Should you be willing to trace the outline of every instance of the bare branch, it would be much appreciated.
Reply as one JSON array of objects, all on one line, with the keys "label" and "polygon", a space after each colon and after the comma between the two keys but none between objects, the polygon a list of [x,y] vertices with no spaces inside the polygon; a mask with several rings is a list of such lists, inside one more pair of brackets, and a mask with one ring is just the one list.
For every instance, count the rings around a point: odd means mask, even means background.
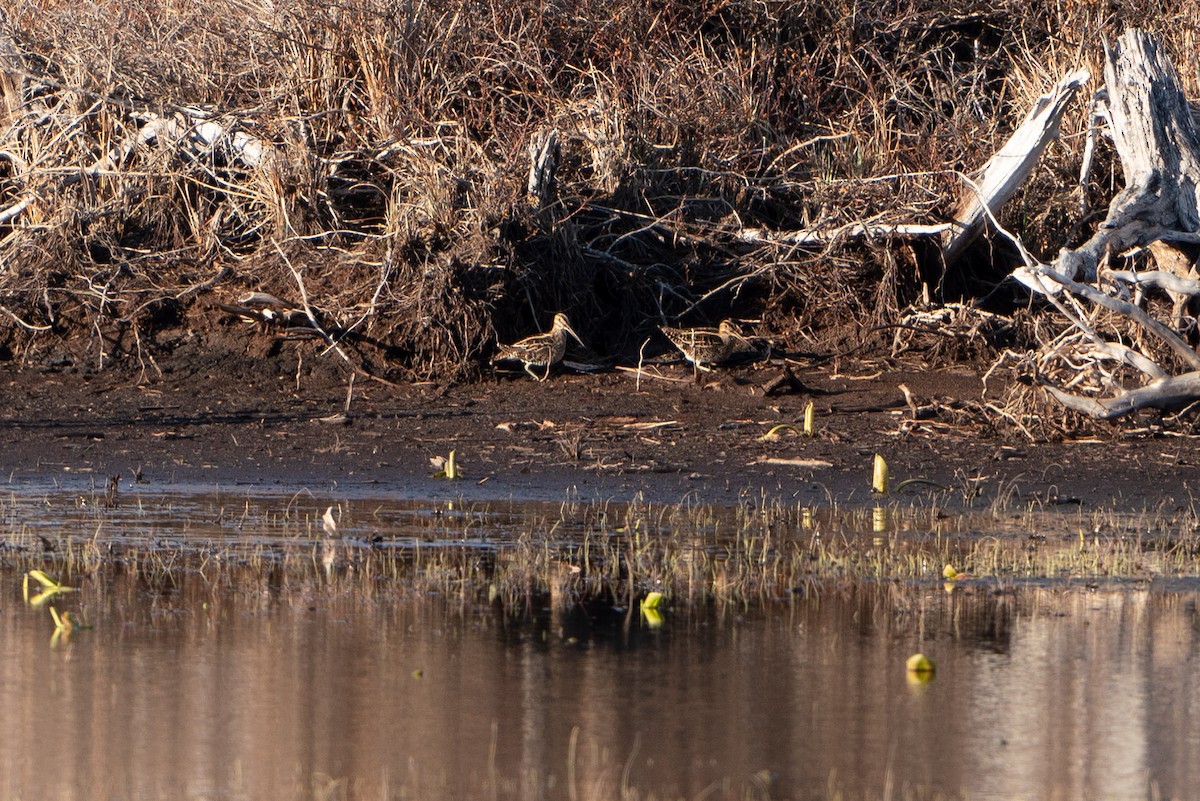
[{"label": "bare branch", "polygon": [[1127,391],[1112,399],[1096,399],[1071,394],[1051,386],[1044,386],[1045,390],[1066,407],[1099,419],[1112,419],[1146,408],[1156,408],[1166,410],[1178,409],[1196,401],[1200,396],[1200,371],[1193,371],[1176,376],[1171,376],[1156,380],[1140,388]]},{"label": "bare branch", "polygon": [[984,219],[1003,206],[1026,180],[1036,165],[1048,143],[1055,138],[1069,102],[1090,77],[1088,71],[1082,69],[1063,77],[1050,92],[1038,98],[1024,121],[1001,149],[992,156],[982,169],[977,191],[966,196],[954,215],[955,227],[943,235],[943,258],[949,264],[982,232]]}]

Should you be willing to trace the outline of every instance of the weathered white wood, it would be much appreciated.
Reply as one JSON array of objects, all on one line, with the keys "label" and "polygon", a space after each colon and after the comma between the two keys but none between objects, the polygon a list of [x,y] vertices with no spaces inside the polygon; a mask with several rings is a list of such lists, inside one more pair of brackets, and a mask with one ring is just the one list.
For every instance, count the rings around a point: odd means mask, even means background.
[{"label": "weathered white wood", "polygon": [[1038,98],[1022,123],[1002,148],[991,157],[972,186],[968,186],[954,215],[954,226],[943,235],[942,253],[944,261],[949,264],[982,232],[989,210],[993,215],[1011,198],[1032,172],[1048,143],[1057,137],[1062,117],[1071,99],[1090,77],[1086,70],[1079,70],[1061,79],[1052,91]]},{"label": "weathered white wood", "polygon": [[1200,399],[1200,371],[1193,371],[1182,374],[1158,379],[1136,389],[1126,391],[1114,398],[1100,399],[1078,396],[1050,386],[1045,387],[1046,391],[1066,407],[1100,419],[1112,419],[1146,408],[1169,410],[1182,408]]},{"label": "weathered white wood", "polygon": [[1075,295],[1095,304],[1127,317],[1140,325],[1148,332],[1160,338],[1176,355],[1179,359],[1193,369],[1200,371],[1200,355],[1167,326],[1149,315],[1145,310],[1129,302],[1112,297],[1093,287],[1075,280],[1050,268],[1044,266],[1027,268],[1029,272],[1045,281],[1057,283]]},{"label": "weathered white wood", "polygon": [[1088,127],[1085,139],[1085,146],[1081,160],[1080,173],[1078,181],[1080,192],[1080,214],[1086,214],[1088,207],[1088,195],[1087,191],[1094,159],[1096,144],[1100,133],[1107,120],[1105,103],[1108,93],[1102,88],[1095,92],[1089,107],[1088,118]]},{"label": "weathered white wood", "polygon": [[1086,355],[1090,358],[1098,360],[1110,360],[1126,364],[1137,369],[1151,379],[1158,379],[1167,377],[1168,373],[1157,364],[1140,352],[1128,346],[1118,342],[1105,341],[1094,345]]},{"label": "weathered white wood", "polygon": [[1118,271],[1108,271],[1104,275],[1134,286],[1158,288],[1166,291],[1183,295],[1194,296],[1200,295],[1200,280],[1182,277],[1172,272],[1157,270],[1140,272],[1122,270]]},{"label": "weathered white wood", "polygon": [[1088,241],[1076,250],[1061,250],[1057,262],[1057,271],[1079,280],[1094,281],[1106,253],[1117,253],[1161,239],[1174,239],[1173,234],[1195,234],[1200,228],[1200,140],[1175,68],[1161,48],[1159,39],[1137,28],[1122,33],[1115,46],[1106,49],[1105,79],[1107,90],[1107,111],[1113,140],[1125,177],[1125,188],[1112,200],[1106,220]]},{"label": "weathered white wood", "polygon": [[[1102,419],[1116,418],[1144,408],[1176,409],[1200,400],[1200,356],[1181,336],[1137,304],[1114,297],[1094,285],[1108,255],[1147,247],[1161,269],[1145,271],[1105,270],[1104,277],[1141,289],[1155,286],[1176,299],[1176,318],[1181,319],[1182,304],[1200,294],[1200,282],[1187,247],[1200,243],[1200,139],[1177,76],[1158,39],[1133,28],[1119,38],[1116,47],[1106,48],[1105,87],[1099,106],[1104,106],[1127,185],[1111,202],[1106,220],[1086,244],[1075,250],[1063,249],[1053,264],[1040,264],[1016,242],[1026,264],[1013,272],[1013,278],[1046,296],[1067,319],[1093,342],[1090,349],[1076,354],[1092,363],[1115,360],[1136,368],[1150,381],[1143,386],[1119,391],[1114,398],[1083,397],[1052,386],[1044,386],[1048,393],[1066,407]],[[1144,350],[1109,341],[1069,307],[1065,293],[1124,316],[1166,344],[1187,372],[1174,375]]]},{"label": "weathered white wood", "polygon": [[738,239],[745,242],[771,242],[792,245],[822,245],[846,239],[922,238],[941,235],[952,227],[950,223],[936,224],[890,224],[857,222],[826,229],[806,229],[791,231],[769,231],[757,228],[742,229],[735,234]]},{"label": "weathered white wood", "polygon": [[537,131],[531,138],[528,148],[530,159],[530,165],[527,183],[527,192],[532,201],[540,207],[547,206],[553,195],[560,152],[559,136],[556,130]]},{"label": "weathered white wood", "polygon": [[220,147],[227,148],[227,151],[245,166],[251,169],[257,169],[263,166],[270,154],[270,147],[262,140],[239,130],[230,131],[228,127],[210,120],[194,121],[189,131],[189,137],[195,142],[201,143],[209,149]]},{"label": "weathered white wood", "polygon": [[32,204],[33,198],[27,196],[15,203],[3,209],[0,209],[0,224],[6,224],[18,217]]},{"label": "weathered white wood", "polygon": [[1079,70],[1065,77],[1048,93],[1038,98],[1022,123],[1005,144],[984,166],[977,181],[966,180],[967,187],[952,222],[939,224],[892,224],[857,222],[837,227],[780,232],[769,232],[762,229],[744,229],[735,235],[744,242],[774,242],[792,245],[822,245],[845,239],[913,238],[942,237],[942,256],[946,263],[953,261],[983,231],[984,223],[1010,199],[1029,176],[1048,143],[1057,136],[1062,117],[1071,99],[1090,77],[1086,70]]},{"label": "weathered white wood", "polygon": [[164,117],[149,113],[142,117],[145,121],[138,130],[124,138],[105,155],[84,170],[85,174],[94,175],[117,169],[135,151],[155,141],[167,147],[197,146],[207,150],[222,146],[246,167],[256,169],[263,166],[269,155],[269,147],[261,140],[240,131],[230,131],[227,127],[208,119],[194,119],[182,113]]}]

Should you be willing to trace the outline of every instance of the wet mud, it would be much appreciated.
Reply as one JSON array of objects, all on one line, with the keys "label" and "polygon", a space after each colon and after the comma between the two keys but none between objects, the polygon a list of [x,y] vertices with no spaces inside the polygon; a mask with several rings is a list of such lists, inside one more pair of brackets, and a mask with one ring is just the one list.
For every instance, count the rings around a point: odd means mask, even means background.
[{"label": "wet mud", "polygon": [[[805,502],[870,503],[871,462],[876,452],[888,459],[894,484],[921,477],[895,495],[897,501],[933,499],[944,505],[1041,505],[1172,511],[1189,505],[1200,474],[1191,439],[1128,435],[1121,427],[1081,441],[1037,442],[981,424],[915,421],[899,385],[920,399],[979,401],[984,394],[980,373],[967,367],[931,371],[884,362],[790,367],[796,380],[781,385],[782,366],[764,362],[704,375],[698,381],[684,364],[658,366],[654,378],[623,372],[575,374],[565,370],[540,383],[522,374],[500,375],[474,383],[388,386],[361,379],[354,384],[347,415],[345,376],[293,375],[262,370],[262,365],[215,361],[161,374],[30,370],[0,372],[2,474],[12,486],[44,484],[105,487],[112,479],[168,487],[181,485],[316,488],[353,495],[384,493],[395,497],[539,500],[644,498],[664,502],[734,503],[747,495]],[[798,424],[811,400],[817,428],[811,439],[784,428],[775,439],[763,439],[779,423]],[[463,475],[458,481],[435,478],[431,459],[454,451]]]}]

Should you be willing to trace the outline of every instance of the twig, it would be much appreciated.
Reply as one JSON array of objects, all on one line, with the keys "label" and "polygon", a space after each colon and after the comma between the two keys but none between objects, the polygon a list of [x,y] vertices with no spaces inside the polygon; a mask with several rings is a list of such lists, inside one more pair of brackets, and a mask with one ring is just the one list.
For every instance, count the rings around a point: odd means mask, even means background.
[{"label": "twig", "polygon": [[395,386],[395,384],[371,373],[353,362],[334,339],[320,326],[311,307],[301,274],[293,265],[277,242],[272,241],[273,245],[294,277],[300,293],[305,315],[310,325],[345,362],[353,371],[361,373],[367,377],[390,386]]},{"label": "twig", "polygon": [[747,243],[768,242],[796,245],[821,245],[848,238],[858,239],[903,238],[921,238],[939,236],[957,226],[951,223],[930,224],[898,223],[893,224],[854,222],[825,231],[814,229],[783,232],[772,232],[757,228],[742,229],[734,234],[737,239]]},{"label": "twig", "polygon": [[647,337],[639,349],[639,356],[637,370],[637,380],[635,384],[636,391],[640,391],[640,382],[643,371],[644,357],[645,359],[644,353],[645,347],[650,343],[651,338]]},{"label": "twig", "polygon": [[709,291],[693,302],[676,317],[684,318],[710,298],[727,289],[757,277],[774,269],[774,263],[769,263],[750,272],[732,277]]},{"label": "twig", "polygon": [[675,383],[690,384],[695,382],[691,379],[683,379],[671,377],[643,370],[641,367],[628,367],[620,365],[616,365],[614,369],[620,372],[631,373],[635,374],[639,382],[642,377],[651,378],[657,380]]},{"label": "twig", "polygon": [[16,203],[4,209],[0,210],[0,224],[4,224],[17,217],[28,207],[33,200],[33,197],[27,196]]},{"label": "twig", "polygon": [[20,326],[28,330],[36,332],[50,331],[53,327],[49,325],[43,326],[34,325],[26,322],[13,312],[4,306],[0,306],[0,310],[10,317],[16,323]]}]

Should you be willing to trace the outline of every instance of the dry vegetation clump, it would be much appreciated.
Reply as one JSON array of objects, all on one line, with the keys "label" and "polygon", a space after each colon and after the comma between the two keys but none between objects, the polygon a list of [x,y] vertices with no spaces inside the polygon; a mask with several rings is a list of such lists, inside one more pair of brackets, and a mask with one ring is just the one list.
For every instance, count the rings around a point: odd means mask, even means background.
[{"label": "dry vegetation clump", "polygon": [[[180,505],[149,497],[135,508],[109,507],[99,493],[77,497],[51,530],[35,522],[64,499],[13,500],[0,506],[0,576],[43,570],[68,586],[103,585],[120,578],[156,593],[191,581],[209,593],[271,598],[282,592],[384,601],[441,597],[472,607],[492,606],[520,616],[534,610],[606,609],[634,615],[649,592],[661,593],[674,611],[756,606],[863,587],[931,588],[949,581],[947,591],[991,593],[1031,584],[1192,578],[1200,574],[1200,526],[1195,508],[1124,515],[1103,511],[1075,514],[1045,513],[1034,506],[1006,509],[1000,501],[980,514],[948,514],[945,506],[892,504],[853,509],[797,506],[747,497],[735,510],[702,504],[576,503],[503,511],[473,508],[437,514],[381,508],[376,500],[343,504],[336,536],[323,532],[321,512],[296,502],[213,499],[211,505]],[[946,564],[963,575],[947,576]]]},{"label": "dry vegetation clump", "polygon": [[[1047,85],[1084,62],[1098,75],[1099,41],[1134,23],[1161,30],[1178,52],[1190,52],[1200,18],[1187,3],[1168,19],[1161,10],[1133,4],[972,2],[951,12],[935,3],[724,2],[442,2],[240,0],[64,3],[57,0],[16,0],[0,16],[0,70],[7,110],[0,120],[0,355],[19,364],[69,363],[93,368],[120,361],[150,369],[184,353],[270,355],[299,332],[266,323],[250,327],[222,308],[251,292],[267,293],[304,312],[300,348],[320,349],[323,364],[345,363],[382,378],[470,376],[503,341],[544,329],[554,311],[565,311],[600,356],[628,357],[658,322],[706,323],[731,315],[757,319],[797,347],[817,338],[828,349],[892,318],[928,285],[938,301],[986,295],[1011,265],[984,250],[949,274],[928,245],[840,240],[810,249],[738,239],[743,228],[830,230],[853,221],[937,222],[949,213],[961,184],[955,173],[981,166]],[[1008,209],[1005,222],[1031,246],[1049,251],[1086,237],[1089,222],[1073,186],[1087,110],[1079,104],[1043,169]],[[555,130],[561,148],[553,185],[538,200],[528,197],[529,143]],[[1104,154],[1088,198],[1095,209],[1117,188],[1110,157]]]},{"label": "dry vegetation clump", "polygon": [[[1145,380],[1132,365],[1095,357],[1099,354],[1095,341],[1068,320],[1047,315],[1024,315],[1023,330],[1029,338],[1028,349],[1006,349],[992,367],[991,374],[1007,372],[1016,377],[993,395],[1005,414],[988,418],[1000,428],[1011,427],[1035,442],[1089,435],[1104,431],[1134,438],[1160,435],[1169,430],[1174,435],[1198,433],[1194,402],[1169,411],[1155,411],[1140,418],[1136,427],[1096,419],[1077,411],[1065,409],[1040,387],[1048,384],[1069,392],[1098,397],[1119,395],[1125,386],[1136,386]],[[1090,329],[1111,342],[1126,343],[1160,364],[1174,364],[1174,356],[1165,343],[1130,323],[1128,317],[1100,307],[1082,311],[1080,318]],[[1157,297],[1146,297],[1143,305],[1160,319],[1171,318],[1170,304]]]}]

